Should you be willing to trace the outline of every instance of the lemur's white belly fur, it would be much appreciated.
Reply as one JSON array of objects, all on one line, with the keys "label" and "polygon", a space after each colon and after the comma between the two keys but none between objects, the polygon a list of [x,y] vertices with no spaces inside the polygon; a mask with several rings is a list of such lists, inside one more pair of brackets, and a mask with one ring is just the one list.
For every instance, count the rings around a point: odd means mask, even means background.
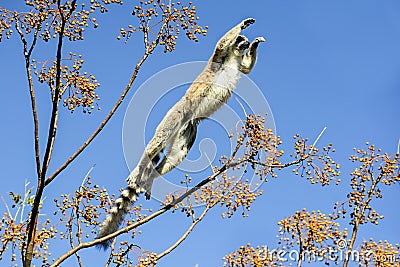
[{"label": "lemur's white belly fur", "polygon": [[[208,84],[207,89],[205,90],[200,94],[193,94],[193,90],[189,89],[186,96],[196,103],[197,107],[192,115],[195,118],[205,118],[210,116],[224,104],[231,96],[236,86],[241,74],[238,68],[238,62],[234,61],[229,64],[225,63],[220,65],[218,70],[212,72],[210,64],[218,64],[216,63],[210,63],[206,68],[199,76],[191,87],[202,83],[202,79],[207,77],[212,79],[204,79]],[[211,78],[208,74],[212,73]],[[217,66],[213,66],[214,69]]]}]

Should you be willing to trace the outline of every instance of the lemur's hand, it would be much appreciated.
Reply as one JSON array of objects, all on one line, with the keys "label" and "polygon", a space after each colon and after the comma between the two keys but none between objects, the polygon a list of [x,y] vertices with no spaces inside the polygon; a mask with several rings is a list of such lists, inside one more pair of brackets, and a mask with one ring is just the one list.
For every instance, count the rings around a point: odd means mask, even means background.
[{"label": "lemur's hand", "polygon": [[255,23],[255,19],[251,18],[248,18],[244,20],[241,22],[241,29],[245,29],[246,28],[252,24]]},{"label": "lemur's hand", "polygon": [[265,42],[266,40],[262,37],[258,37],[254,39],[250,45],[250,50],[253,50],[257,48],[259,43],[261,42]]},{"label": "lemur's hand", "polygon": [[264,37],[258,37],[256,38],[255,38],[253,42],[255,43],[264,42],[266,41]]}]

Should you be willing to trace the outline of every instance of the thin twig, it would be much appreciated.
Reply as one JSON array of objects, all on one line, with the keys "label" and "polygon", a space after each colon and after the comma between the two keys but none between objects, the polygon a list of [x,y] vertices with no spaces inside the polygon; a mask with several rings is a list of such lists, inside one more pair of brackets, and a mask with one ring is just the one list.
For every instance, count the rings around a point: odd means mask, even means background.
[{"label": "thin twig", "polygon": [[15,17],[15,23],[16,29],[18,33],[23,44],[23,48],[25,61],[25,68],[27,73],[29,92],[30,93],[31,107],[34,125],[34,140],[35,154],[36,168],[37,176],[40,177],[41,175],[40,147],[39,146],[39,121],[37,113],[37,108],[35,95],[33,82],[30,64],[30,57],[34,47],[36,43],[37,35],[38,30],[35,31],[34,37],[31,46],[28,52],[28,44],[22,31],[19,24],[19,20],[16,14]]},{"label": "thin twig", "polygon": [[296,228],[299,238],[299,255],[297,265],[297,267],[301,267],[303,259],[303,255],[304,249],[303,244],[302,235],[301,231],[299,227],[299,223],[296,224]]},{"label": "thin twig", "polygon": [[[73,213],[68,221],[68,230],[67,230],[69,233],[69,241],[71,249],[73,249],[75,246],[73,240],[73,226],[72,222],[74,218]],[[77,252],[73,254],[76,256],[79,266],[82,266],[82,263],[79,255]],[[74,207],[74,212],[76,212],[77,207]],[[79,218],[77,215],[77,220],[79,224]],[[78,228],[78,232],[79,234],[79,230]]]},{"label": "thin twig", "polygon": [[7,212],[10,218],[11,217],[12,219],[12,215],[8,205],[3,196],[2,194],[1,197],[7,210]]},{"label": "thin twig", "polygon": [[86,181],[90,174],[93,170],[95,168],[96,164],[92,165],[92,166],[86,174],[81,184],[80,189],[82,189],[84,184],[85,184]]},{"label": "thin twig", "polygon": [[171,252],[183,242],[193,230],[198,223],[203,219],[212,206],[207,205],[206,207],[199,217],[195,220],[194,220],[190,226],[180,238],[172,245],[169,248],[157,255],[157,260],[158,260],[167,255]]},{"label": "thin twig", "polygon": [[211,171],[214,172],[214,168],[213,167],[212,162],[208,156],[206,152],[204,152],[204,154],[208,161]]},{"label": "thin twig", "polygon": [[239,104],[241,107],[246,118],[248,117],[246,116],[248,116],[244,106],[239,99],[239,98],[236,97],[235,99]]},{"label": "thin twig", "polygon": [[114,240],[112,242],[110,247],[111,249],[109,257],[105,265],[105,267],[107,267],[111,264],[115,248],[115,245],[117,240],[115,237]]},{"label": "thin twig", "polygon": [[312,151],[315,146],[319,140],[320,138],[323,134],[327,128],[326,126],[325,126],[318,136],[314,142],[312,146],[312,148],[309,153],[310,155]]},{"label": "thin twig", "polygon": [[[119,255],[121,257],[125,257],[134,247],[138,247],[141,251],[143,255],[143,252],[140,247],[134,244],[129,244],[127,248],[124,252]],[[116,267],[120,267],[122,263],[123,264],[125,263],[121,262],[117,264]],[[135,256],[139,257],[136,252],[134,252]],[[129,259],[128,257],[127,259]]]},{"label": "thin twig", "polygon": [[30,189],[27,189],[27,186],[31,183],[27,181],[25,181],[24,188],[24,200],[22,204],[21,211],[20,223],[24,222],[23,221],[23,217],[26,204],[26,201],[29,196],[30,192],[31,193]]},{"label": "thin twig", "polygon": [[[78,198],[75,199],[75,204],[73,209],[73,213],[71,216],[70,227],[70,231],[71,235],[70,238],[71,248],[75,247],[74,246],[72,233],[73,231],[72,221],[74,217],[74,213],[76,215],[76,219],[77,229],[76,235],[78,239],[78,244],[82,243],[82,234],[80,218],[78,210],[79,210],[79,204],[77,203],[80,203],[82,198],[82,195],[80,195],[78,200]],[[75,255],[77,259],[79,266],[83,266],[81,259],[78,253],[78,251]]]},{"label": "thin twig", "polygon": [[[353,249],[357,236],[358,231],[359,229],[359,225],[364,222],[362,222],[364,216],[368,206],[374,195],[375,188],[377,187],[384,175],[385,174],[381,171],[377,178],[375,180],[373,177],[373,173],[370,173],[372,182],[371,186],[367,192],[367,198],[364,202],[359,213],[354,212],[355,217],[354,218],[354,224],[352,230],[352,234],[350,240],[350,241],[347,246],[347,253],[349,253],[354,250]],[[343,267],[347,267],[349,262],[349,257],[345,257],[343,264]]]},{"label": "thin twig", "polygon": [[246,159],[239,161],[238,162],[238,163],[242,163],[247,161],[251,163],[252,163],[266,167],[273,168],[280,168],[278,169],[284,168],[295,165],[303,161],[307,158],[308,158],[308,155],[306,155],[296,160],[283,164],[268,164],[258,161],[257,161],[253,159]]}]

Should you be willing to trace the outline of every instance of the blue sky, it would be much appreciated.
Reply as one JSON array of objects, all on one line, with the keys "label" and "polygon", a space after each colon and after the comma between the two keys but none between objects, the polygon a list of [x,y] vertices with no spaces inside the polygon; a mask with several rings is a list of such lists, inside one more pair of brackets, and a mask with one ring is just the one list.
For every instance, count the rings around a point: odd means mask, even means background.
[{"label": "blue sky", "polygon": [[[157,72],[179,63],[208,60],[217,41],[228,29],[246,17],[255,17],[256,23],[244,33],[250,40],[262,34],[268,41],[260,45],[258,61],[254,69],[248,76],[262,91],[272,110],[277,130],[284,143],[283,147],[289,155],[293,135],[297,133],[315,139],[325,125],[327,130],[319,141],[320,147],[332,142],[337,151],[333,156],[342,167],[341,185],[323,188],[312,185],[289,172],[283,172],[278,178],[263,185],[264,195],[255,202],[248,218],[241,218],[239,213],[231,219],[222,219],[218,208],[211,212],[182,245],[169,256],[160,261],[160,266],[170,266],[177,263],[181,266],[218,266],[224,255],[247,243],[272,247],[276,244],[277,222],[303,207],[329,213],[336,201],[344,201],[349,190],[349,172],[355,167],[347,160],[354,147],[363,147],[367,140],[391,154],[395,154],[400,133],[400,15],[400,3],[395,1],[262,1],[241,2],[208,0],[196,3],[201,22],[209,26],[208,36],[195,43],[179,38],[176,52],[164,55],[160,50],[144,64],[131,92],[109,124],[83,154],[46,189],[45,194],[49,208],[43,211],[51,214],[53,198],[76,189],[91,166],[96,163],[92,176],[95,182],[114,192],[125,185],[125,178],[129,172],[123,155],[122,132],[124,117],[129,101],[141,84]],[[60,122],[54,154],[50,170],[55,170],[87,137],[99,124],[124,87],[142,50],[142,42],[133,38],[126,44],[116,40],[119,28],[131,23],[121,8],[111,8],[110,13],[99,18],[100,27],[96,30],[88,30],[86,41],[66,45],[63,52],[73,51],[84,56],[86,69],[93,73],[102,85],[97,91],[102,99],[100,103],[102,110],[91,115],[83,114],[78,110],[72,115],[66,110],[60,111]],[[8,191],[22,192],[25,179],[35,182],[35,172],[31,114],[21,45],[15,37],[0,44],[2,100],[0,119],[2,123],[0,134],[2,153],[0,164],[2,175],[1,195],[7,198]],[[383,199],[374,202],[377,211],[386,216],[379,226],[362,226],[356,243],[370,238],[386,240],[397,244],[400,239],[398,224],[400,218],[398,205],[400,201],[399,186],[383,189]],[[143,227],[143,233],[134,240],[144,249],[160,252],[176,240],[190,223],[184,214],[177,213],[160,218]],[[37,87],[41,134],[46,134],[50,108],[48,91],[44,88]],[[89,249],[83,253],[92,266],[98,266],[107,255],[94,249]],[[42,60],[55,55],[55,45],[51,43],[38,48],[34,57]],[[212,122],[203,122],[199,129],[199,140],[209,137],[215,129]],[[186,88],[182,87],[163,102],[167,110],[183,93]],[[154,129],[165,113],[153,112],[147,130]],[[18,10],[22,5],[15,1],[0,1],[0,6]],[[158,201],[141,201],[144,206],[155,208],[159,206]],[[188,157],[197,157],[199,141],[198,140]],[[60,255],[67,247],[60,247],[52,256]],[[213,141],[217,144],[225,141],[222,135]],[[41,149],[46,146],[42,137]],[[201,176],[193,177],[200,180]]]}]

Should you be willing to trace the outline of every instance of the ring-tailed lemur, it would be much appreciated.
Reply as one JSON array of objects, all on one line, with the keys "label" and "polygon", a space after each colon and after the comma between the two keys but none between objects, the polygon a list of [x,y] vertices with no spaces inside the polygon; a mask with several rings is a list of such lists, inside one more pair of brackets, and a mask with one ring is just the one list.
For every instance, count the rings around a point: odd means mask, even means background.
[{"label": "ring-tailed lemur", "polygon": [[[235,88],[241,73],[248,74],[252,69],[256,61],[256,53],[259,42],[265,42],[264,37],[258,37],[250,44],[245,36],[240,35],[241,31],[256,21],[252,17],[244,20],[229,31],[218,41],[214,52],[205,68],[189,88],[186,93],[168,112],[157,128],[154,136],[146,147],[144,152],[138,164],[127,179],[128,187],[124,190],[100,228],[97,238],[103,237],[116,231],[127,213],[133,202],[137,200],[139,193],[145,192],[146,199],[150,198],[152,184],[154,179],[170,171],[183,161],[195,141],[198,123],[203,119],[209,117],[227,101]],[[110,245],[109,241],[100,245],[105,249]],[[160,162],[160,156],[165,148],[166,153]]]}]

